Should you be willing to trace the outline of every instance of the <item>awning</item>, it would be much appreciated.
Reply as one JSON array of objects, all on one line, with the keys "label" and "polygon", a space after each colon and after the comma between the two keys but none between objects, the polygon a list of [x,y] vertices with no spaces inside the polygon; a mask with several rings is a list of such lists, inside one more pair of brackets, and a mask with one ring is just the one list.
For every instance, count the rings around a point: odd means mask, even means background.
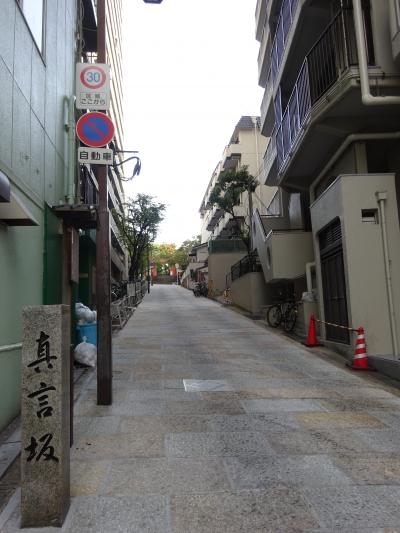
[{"label": "awning", "polygon": [[77,229],[97,229],[97,210],[95,205],[80,204],[76,205],[64,204],[65,205],[53,206],[52,209],[53,213],[58,217],[63,219],[66,225],[74,227]]},{"label": "awning", "polygon": [[9,202],[7,201],[0,203],[0,221],[10,226],[38,226],[39,224],[34,217],[24,205],[20,199],[12,192],[10,192]]},{"label": "awning", "polygon": [[10,200],[10,183],[8,178],[1,170],[0,173],[0,202],[9,202]]}]

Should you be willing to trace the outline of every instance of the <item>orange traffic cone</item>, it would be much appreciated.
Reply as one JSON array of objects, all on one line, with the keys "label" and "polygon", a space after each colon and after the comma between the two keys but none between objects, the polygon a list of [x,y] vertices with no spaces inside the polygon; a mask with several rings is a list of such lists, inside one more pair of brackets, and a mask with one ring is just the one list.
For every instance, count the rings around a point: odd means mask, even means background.
[{"label": "orange traffic cone", "polygon": [[365,370],[374,371],[375,369],[369,366],[368,362],[366,346],[365,336],[363,327],[359,327],[357,331],[357,338],[355,348],[353,361],[351,365],[349,363],[347,366],[354,370]]},{"label": "orange traffic cone", "polygon": [[310,315],[310,320],[308,334],[306,342],[303,344],[308,347],[322,346],[322,344],[318,342],[316,334],[316,327],[315,322],[316,322],[314,314]]}]

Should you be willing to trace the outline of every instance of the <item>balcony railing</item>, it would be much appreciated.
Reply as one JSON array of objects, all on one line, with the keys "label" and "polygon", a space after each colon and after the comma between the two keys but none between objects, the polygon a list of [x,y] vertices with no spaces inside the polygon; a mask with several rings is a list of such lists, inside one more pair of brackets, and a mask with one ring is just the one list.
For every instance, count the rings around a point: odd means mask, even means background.
[{"label": "balcony railing", "polygon": [[[308,54],[305,59],[282,117],[282,121],[278,125],[276,132],[276,140],[278,163],[278,169],[281,169],[297,139],[302,128],[308,119],[311,108],[341,77],[346,70],[353,66],[358,65],[358,61],[354,31],[353,14],[352,10],[347,9],[338,13],[334,19]],[[369,63],[373,63],[373,58],[370,54]],[[369,45],[369,50],[374,50]]]},{"label": "balcony railing", "polygon": [[289,33],[292,26],[297,7],[299,0],[284,0],[280,12],[271,50],[271,60],[273,81],[275,81],[279,70],[284,52],[285,51]]},{"label": "balcony railing", "polygon": [[80,178],[80,199],[82,204],[89,205],[98,205],[98,186],[96,181],[94,177],[90,173],[84,165],[82,168]]},{"label": "balcony railing", "polygon": [[262,270],[261,264],[259,258],[257,254],[248,255],[238,262],[234,264],[231,268],[231,280],[232,282],[248,273],[257,272],[261,272]]}]

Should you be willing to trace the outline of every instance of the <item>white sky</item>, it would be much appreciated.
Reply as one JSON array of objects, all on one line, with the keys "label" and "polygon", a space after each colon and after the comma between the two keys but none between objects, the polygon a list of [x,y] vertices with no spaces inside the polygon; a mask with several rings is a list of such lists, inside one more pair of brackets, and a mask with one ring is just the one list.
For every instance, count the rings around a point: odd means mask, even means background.
[{"label": "white sky", "polygon": [[139,150],[142,163],[142,173],[126,186],[127,196],[134,197],[138,192],[150,194],[168,206],[166,217],[161,226],[156,242],[181,244],[184,240],[200,233],[201,224],[199,208],[208,183],[236,124],[242,115],[259,115],[262,93],[257,82],[257,66],[258,44],[255,38],[255,12],[256,0],[165,0],[159,5],[144,4],[143,0],[124,0],[124,48],[123,55],[125,134],[125,150]]}]

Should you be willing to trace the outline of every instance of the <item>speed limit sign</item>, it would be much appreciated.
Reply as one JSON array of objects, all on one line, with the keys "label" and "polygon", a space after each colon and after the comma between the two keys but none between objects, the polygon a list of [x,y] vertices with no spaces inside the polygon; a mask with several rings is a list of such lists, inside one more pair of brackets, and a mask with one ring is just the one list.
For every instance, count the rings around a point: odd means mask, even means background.
[{"label": "speed limit sign", "polygon": [[110,103],[110,70],[107,64],[78,63],[76,67],[76,105],[77,109],[96,110],[108,110]]}]

